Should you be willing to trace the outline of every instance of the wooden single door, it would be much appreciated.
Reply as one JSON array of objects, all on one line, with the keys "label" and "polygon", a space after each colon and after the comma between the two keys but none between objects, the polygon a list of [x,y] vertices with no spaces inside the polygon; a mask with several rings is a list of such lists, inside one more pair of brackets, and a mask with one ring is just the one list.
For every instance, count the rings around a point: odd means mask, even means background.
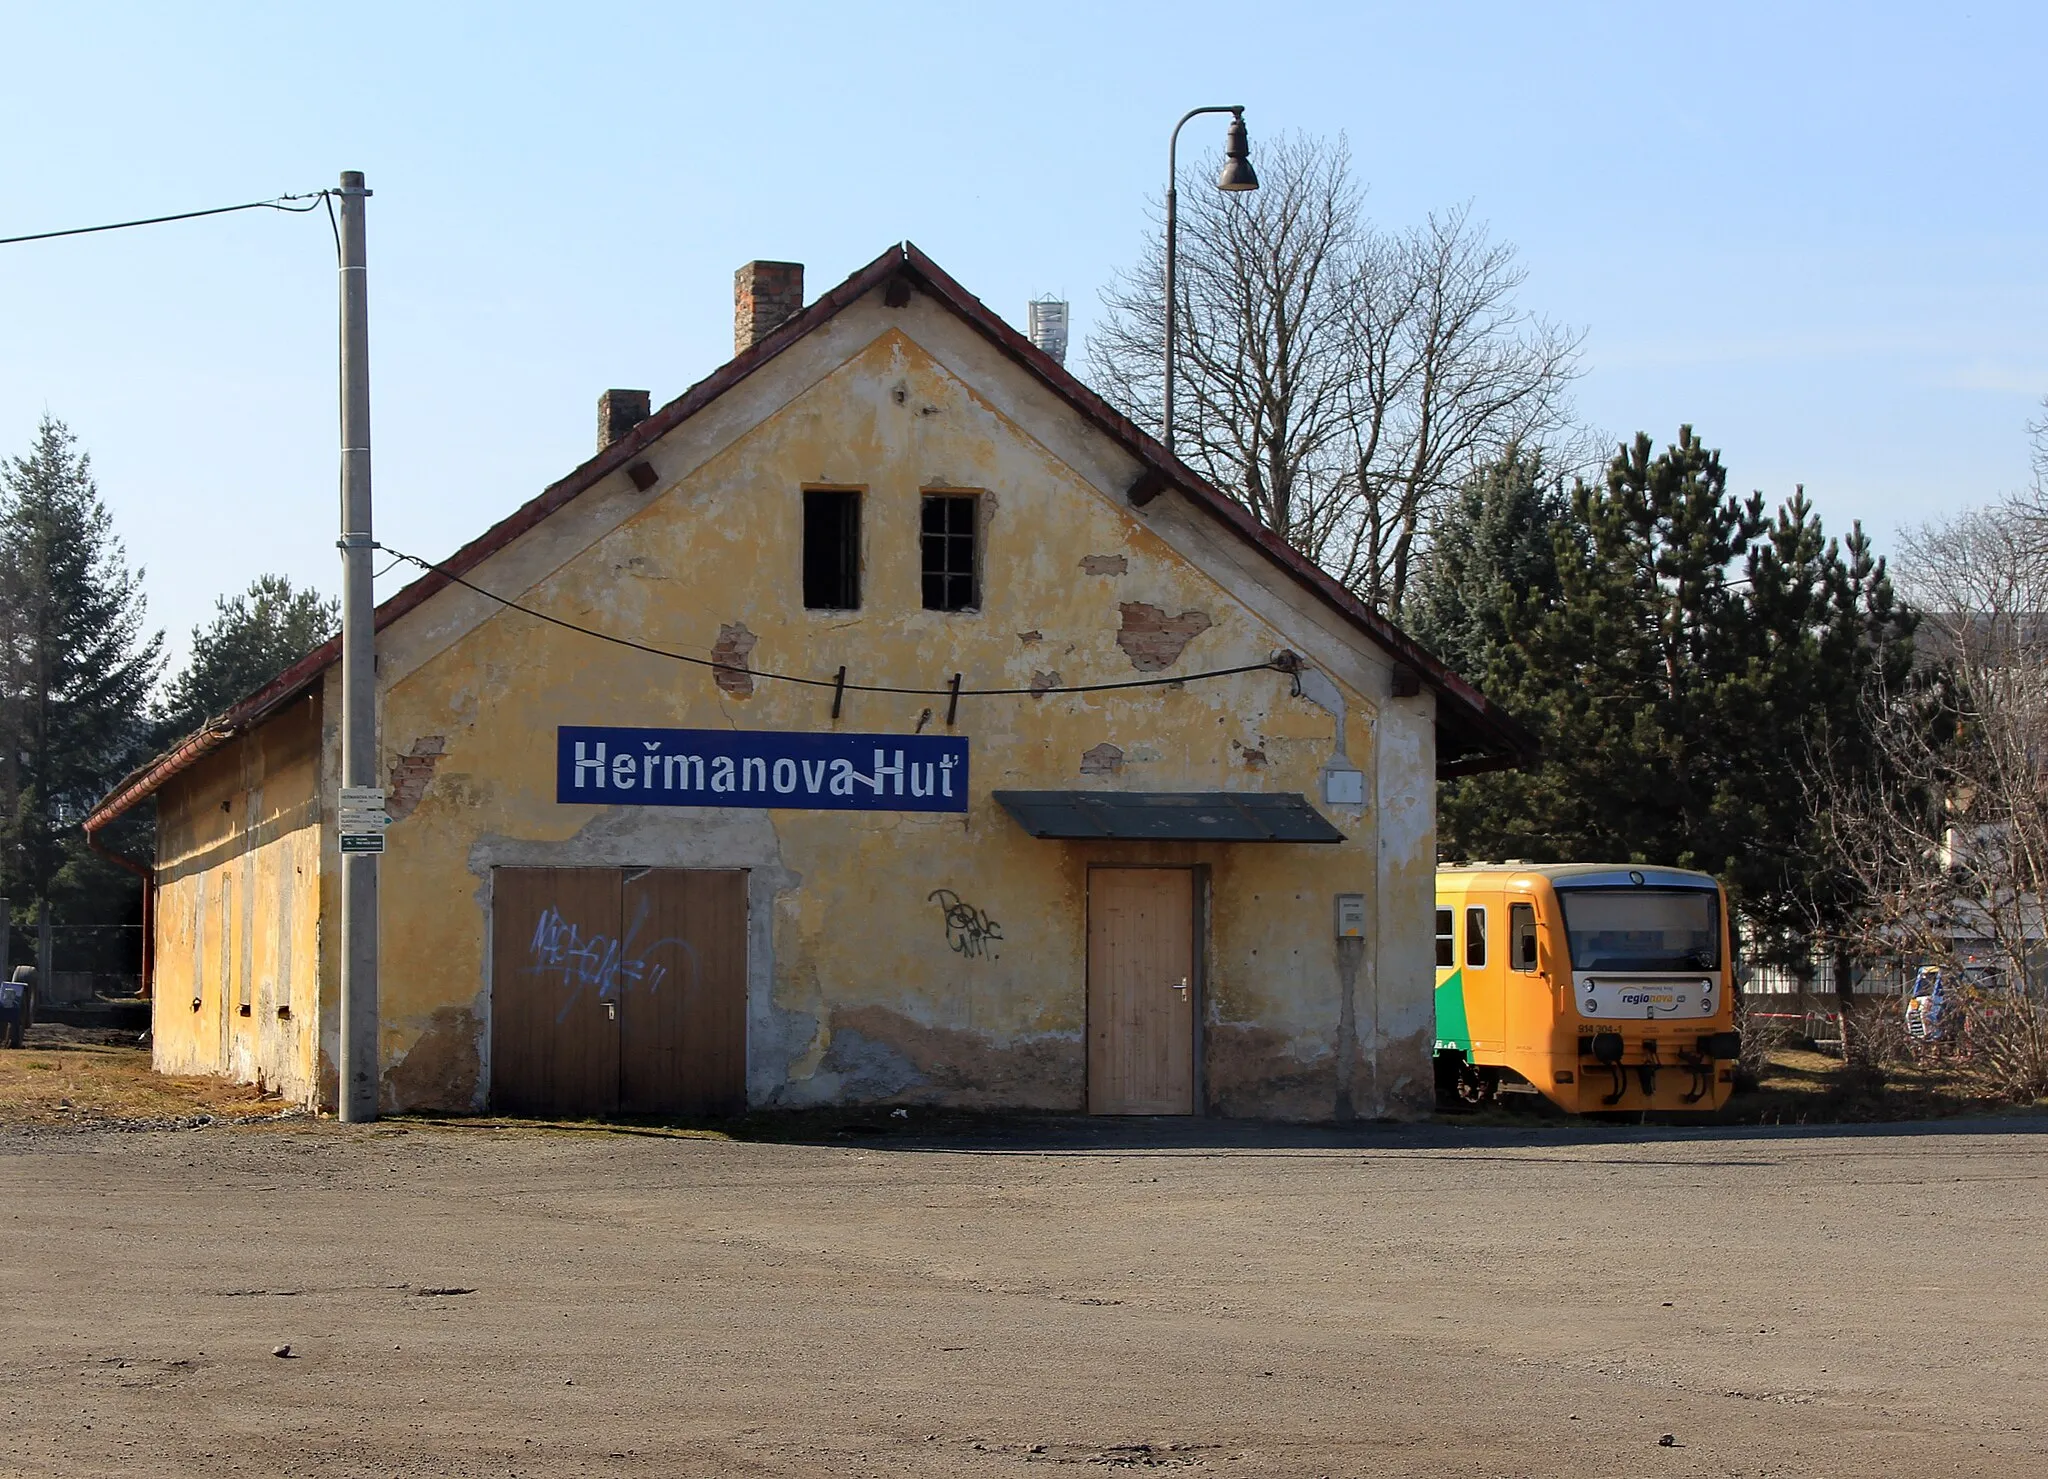
[{"label": "wooden single door", "polygon": [[618,1110],[621,1018],[617,974],[622,885],[620,870],[602,868],[498,868],[493,872],[492,1003],[492,1105],[502,1112],[548,1116],[606,1115]]},{"label": "wooden single door", "polygon": [[619,1102],[623,1113],[685,1115],[736,1113],[745,1107],[746,949],[747,894],[744,871],[649,869],[629,871],[624,880],[621,961],[622,1030]]},{"label": "wooden single door", "polygon": [[1189,868],[1100,868],[1088,872],[1088,979],[1089,1109],[1098,1114],[1190,1114],[1194,1112],[1195,1004],[1194,872]]}]

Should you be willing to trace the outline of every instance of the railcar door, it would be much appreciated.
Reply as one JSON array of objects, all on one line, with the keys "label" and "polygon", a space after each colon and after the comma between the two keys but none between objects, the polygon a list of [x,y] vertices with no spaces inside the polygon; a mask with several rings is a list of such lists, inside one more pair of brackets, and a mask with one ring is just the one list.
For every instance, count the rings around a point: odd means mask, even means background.
[{"label": "railcar door", "polygon": [[1469,894],[1460,907],[1459,926],[1467,1025],[1472,1040],[1474,1061],[1498,1063],[1506,1047],[1503,978],[1505,973],[1496,939],[1501,913],[1497,896]]}]

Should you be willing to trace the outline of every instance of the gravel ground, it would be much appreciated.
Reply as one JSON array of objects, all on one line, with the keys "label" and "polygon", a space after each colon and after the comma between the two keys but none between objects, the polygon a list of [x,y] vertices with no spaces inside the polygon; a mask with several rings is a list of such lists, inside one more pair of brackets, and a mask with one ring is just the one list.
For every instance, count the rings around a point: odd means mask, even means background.
[{"label": "gravel ground", "polygon": [[2048,1120],[1978,1121],[1851,1131],[1378,1128],[1347,1133],[1204,1124],[1065,1122],[817,1135],[816,1143],[758,1143],[640,1133],[422,1125],[357,1128],[303,1120],[173,1131],[0,1130],[0,1473],[46,1475],[969,1475],[1124,1469],[1238,1475],[2047,1475]]}]

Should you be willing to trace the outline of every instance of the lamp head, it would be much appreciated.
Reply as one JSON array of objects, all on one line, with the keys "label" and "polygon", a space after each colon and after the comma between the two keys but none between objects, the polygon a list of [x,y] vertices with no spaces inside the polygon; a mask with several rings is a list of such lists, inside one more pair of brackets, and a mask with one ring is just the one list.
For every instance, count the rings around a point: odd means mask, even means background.
[{"label": "lamp head", "polygon": [[1226,135],[1225,162],[1218,180],[1218,188],[1227,192],[1240,192],[1259,189],[1259,182],[1249,158],[1248,137],[1241,110],[1233,110],[1233,118]]}]

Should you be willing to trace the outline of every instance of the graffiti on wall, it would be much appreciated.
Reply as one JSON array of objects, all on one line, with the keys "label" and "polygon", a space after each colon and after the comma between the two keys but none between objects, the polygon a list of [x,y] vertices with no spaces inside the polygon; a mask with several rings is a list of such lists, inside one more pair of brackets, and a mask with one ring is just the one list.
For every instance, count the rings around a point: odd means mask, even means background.
[{"label": "graffiti on wall", "polygon": [[962,900],[951,889],[939,888],[928,895],[928,900],[940,905],[949,948],[966,957],[1000,958],[993,946],[1004,941],[1000,925],[983,910]]}]

